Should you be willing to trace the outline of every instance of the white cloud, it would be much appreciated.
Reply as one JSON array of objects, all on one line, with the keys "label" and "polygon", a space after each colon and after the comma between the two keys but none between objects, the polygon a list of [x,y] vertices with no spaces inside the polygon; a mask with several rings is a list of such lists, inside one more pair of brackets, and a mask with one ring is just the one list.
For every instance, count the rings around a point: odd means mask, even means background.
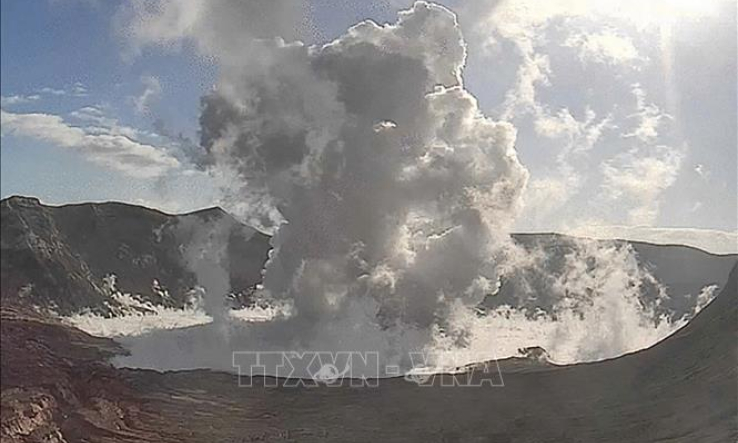
[{"label": "white cloud", "polygon": [[[581,61],[591,60],[605,61],[611,64],[632,64],[638,57],[638,51],[630,39],[613,31],[597,33],[586,32],[581,23],[596,24],[601,27],[603,21],[610,19],[621,20],[639,17],[629,12],[636,8],[619,5],[615,8],[610,1],[602,0],[591,1],[573,0],[516,0],[512,1],[489,1],[471,2],[461,7],[459,12],[462,20],[486,49],[501,47],[503,43],[512,43],[521,58],[514,86],[508,91],[501,116],[506,120],[519,116],[518,111],[539,113],[541,107],[537,95],[539,86],[549,86],[553,74],[550,63],[551,49],[560,46],[578,47]],[[558,27],[559,19],[568,20],[566,27]],[[552,30],[564,34],[553,36]]]},{"label": "white cloud", "polygon": [[565,206],[581,188],[587,171],[582,162],[586,160],[588,152],[601,140],[605,131],[614,128],[611,115],[598,119],[594,111],[587,109],[583,119],[577,120],[566,107],[553,114],[540,107],[540,112],[534,122],[534,128],[537,134],[543,137],[564,141],[556,158],[556,171],[552,176],[532,177],[524,196],[526,210],[521,218],[530,227],[549,223],[555,212]]},{"label": "white cloud", "polygon": [[651,142],[658,138],[659,134],[658,130],[662,120],[667,119],[671,120],[673,118],[668,114],[664,113],[656,104],[647,102],[645,92],[639,84],[635,84],[632,88],[633,93],[636,99],[637,112],[631,115],[630,118],[634,119],[638,122],[636,127],[630,132],[623,135],[624,138],[633,137],[644,143]]},{"label": "white cloud", "polygon": [[628,151],[618,155],[602,164],[600,169],[603,176],[602,188],[605,192],[605,199],[622,203],[621,210],[627,209],[627,222],[637,225],[652,225],[657,219],[661,196],[665,190],[673,185],[681,168],[686,148],[680,149],[658,144],[660,127],[663,120],[671,120],[671,116],[665,113],[656,105],[647,101],[646,92],[636,83],[631,89],[636,100],[636,112],[628,117],[636,121],[635,128],[621,136],[626,139],[631,138],[636,140],[635,146]]},{"label": "white cloud", "polygon": [[85,96],[87,95],[88,91],[86,86],[80,82],[76,82],[71,88],[71,93],[76,96],[80,97]]},{"label": "white cloud", "polygon": [[517,113],[521,111],[525,113],[530,112],[535,114],[539,114],[543,112],[542,107],[538,102],[537,97],[537,87],[540,85],[550,85],[549,76],[551,72],[549,58],[545,55],[530,53],[532,54],[525,54],[523,61],[519,67],[515,84],[507,93],[503,106],[504,110],[502,116],[503,120],[511,120]]},{"label": "white cloud", "polygon": [[[666,196],[679,198],[665,191],[676,183],[683,160],[697,138],[683,130],[684,121],[678,127],[669,112],[676,114],[689,106],[675,100],[680,93],[671,80],[676,74],[669,67],[684,45],[694,45],[673,26],[681,19],[693,22],[716,13],[715,2],[674,2],[670,0],[626,0],[614,2],[607,0],[481,0],[460,3],[460,20],[470,38],[471,56],[476,65],[489,65],[489,72],[503,72],[506,83],[487,87],[491,98],[506,93],[498,115],[520,127],[519,144],[535,172],[526,191],[525,224],[549,217],[548,226],[553,227],[574,223],[583,211],[607,218],[610,223],[640,222],[648,224],[656,221]],[[598,117],[590,121],[582,109],[595,111]],[[695,169],[696,175],[704,176],[703,166]],[[551,167],[551,150],[555,153],[555,167]],[[612,152],[617,149],[628,152],[622,156]],[[593,196],[598,188],[606,192]],[[715,22],[704,20],[706,26]],[[549,151],[539,154],[536,149]]]},{"label": "white cloud", "polygon": [[658,146],[649,154],[645,154],[636,148],[626,153],[616,156],[613,160],[603,163],[601,170],[603,177],[603,188],[606,192],[609,199],[619,201],[626,207],[630,207],[628,213],[628,222],[637,225],[652,225],[656,220],[659,207],[659,199],[662,193],[674,183],[682,164],[683,152],[666,146]]},{"label": "white cloud", "polygon": [[705,1],[643,0],[621,0],[616,2],[611,0],[521,0],[509,1],[479,0],[466,7],[465,11],[473,13],[470,17],[488,29],[499,29],[500,34],[507,38],[528,39],[540,28],[550,21],[557,18],[579,18],[626,22],[640,29],[660,31],[663,26],[673,24],[676,20],[687,17],[692,18],[716,15],[715,2]]},{"label": "white cloud", "polygon": [[66,95],[67,91],[63,89],[58,89],[50,87],[43,87],[38,90],[39,93],[47,95],[54,95],[59,96]]},{"label": "white cloud", "polygon": [[552,114],[545,112],[538,115],[534,123],[534,126],[537,134],[550,138],[561,138],[567,141],[563,154],[578,153],[590,151],[601,138],[605,130],[612,127],[612,116],[607,116],[598,120],[594,111],[590,109],[586,109],[584,118],[578,121],[567,108],[562,108],[556,114]]},{"label": "white cloud", "polygon": [[36,101],[40,99],[40,95],[36,94],[30,95],[16,95],[4,96],[0,97],[0,106],[6,107],[21,104],[25,104],[31,102]]},{"label": "white cloud", "polygon": [[100,106],[96,106],[90,105],[91,106],[86,106],[74,111],[70,112],[70,116],[86,122],[94,122],[99,123],[105,120],[105,114]]},{"label": "white cloud", "polygon": [[36,90],[35,93],[26,95],[20,94],[15,94],[0,97],[0,106],[4,107],[8,107],[21,104],[25,104],[41,100],[43,96],[53,96],[60,97],[64,96],[77,97],[82,97],[87,96],[87,88],[81,83],[78,82],[67,88],[60,89],[49,87],[43,87]]},{"label": "white cloud", "polygon": [[85,158],[98,164],[136,178],[148,178],[157,177],[180,166],[179,161],[161,148],[140,142],[125,135],[99,127],[92,129],[73,126],[67,123],[59,115],[36,113],[20,114],[0,110],[2,117],[1,133],[26,137],[54,144],[61,147],[73,149],[83,154]]},{"label": "white cloud", "polygon": [[192,43],[205,55],[218,58],[221,63],[243,63],[243,44],[253,38],[266,38],[281,37],[288,41],[295,39],[305,17],[305,2],[300,0],[239,1],[225,0],[134,0],[123,5],[117,17],[120,30],[128,46],[127,51],[132,55],[137,55],[146,47],[152,45],[174,49],[179,49],[183,42]]},{"label": "white cloud", "polygon": [[[533,178],[525,195],[525,211],[523,219],[528,223],[550,219],[555,211],[563,209],[581,191],[584,184],[598,179],[595,174],[600,169],[589,154],[608,132],[623,127],[629,127],[629,132],[624,135],[651,143],[659,136],[657,130],[662,119],[667,117],[657,106],[645,101],[645,92],[639,87],[633,91],[637,96],[637,112],[630,116],[635,121],[633,129],[622,122],[618,97],[607,97],[605,102],[588,88],[592,84],[582,79],[581,96],[561,98],[556,90],[558,80],[570,74],[566,70],[569,65],[580,75],[588,62],[628,68],[648,59],[642,56],[628,32],[640,26],[637,1],[615,6],[606,1],[556,0],[518,0],[487,3],[487,11],[477,5],[461,7],[462,23],[466,23],[480,40],[487,40],[488,48],[503,52],[513,48],[512,61],[518,55],[519,59],[514,82],[507,92],[501,110],[502,119],[521,123],[530,121],[537,136],[556,142],[555,170],[547,166],[547,172]],[[607,187],[620,190],[617,199],[626,201],[628,173],[616,174],[616,162],[608,163],[610,176]],[[633,218],[652,218],[653,214],[639,214],[631,208]],[[616,85],[623,79],[614,74],[606,79]],[[589,206],[591,202],[579,202],[579,208]],[[648,32],[656,32],[656,28],[651,27]],[[572,214],[559,214],[568,218]],[[576,49],[562,51],[566,47]]]},{"label": "white cloud", "polygon": [[531,178],[525,190],[524,197],[524,212],[520,218],[525,221],[527,227],[537,226],[547,223],[554,212],[562,207],[570,199],[578,180],[573,183],[565,177],[546,177],[542,178]]},{"label": "white cloud", "polygon": [[573,34],[564,42],[564,46],[577,48],[579,57],[584,62],[591,61],[613,65],[628,65],[640,59],[638,51],[629,37],[617,33],[611,30],[605,32],[586,34],[588,33],[579,33]]},{"label": "white cloud", "polygon": [[143,136],[154,136],[156,135],[144,131],[121,124],[118,119],[108,116],[101,107],[95,106],[85,106],[68,114],[69,117],[85,125],[85,132],[93,134],[121,135],[132,139],[136,139]]},{"label": "white cloud", "polygon": [[140,79],[144,86],[144,91],[138,96],[132,98],[135,110],[139,114],[150,112],[151,103],[159,97],[162,89],[161,84],[158,78],[147,74]]},{"label": "white cloud", "polygon": [[41,95],[63,97],[61,96],[76,97],[85,97],[89,94],[87,88],[82,82],[76,82],[73,84],[62,88],[50,87],[43,87],[38,89],[37,93]]}]

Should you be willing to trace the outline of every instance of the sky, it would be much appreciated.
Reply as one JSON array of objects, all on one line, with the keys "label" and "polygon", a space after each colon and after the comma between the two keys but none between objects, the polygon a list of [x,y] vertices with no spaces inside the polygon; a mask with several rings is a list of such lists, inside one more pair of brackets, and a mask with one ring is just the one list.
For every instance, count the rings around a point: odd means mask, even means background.
[{"label": "sky", "polygon": [[[626,0],[616,3],[602,0],[453,1],[440,2],[455,12],[467,47],[461,75],[465,89],[477,99],[479,111],[493,120],[512,124],[517,134],[514,146],[528,179],[521,182],[520,202],[513,226],[520,231],[561,231],[606,236],[647,229],[662,233],[671,227],[734,232],[738,230],[736,127],[736,2],[720,0]],[[1,50],[2,140],[0,159],[2,196],[31,195],[51,204],[111,200],[124,201],[179,212],[220,204],[248,221],[254,218],[251,198],[235,199],[227,170],[208,168],[202,159],[202,114],[208,109],[203,97],[234,84],[234,94],[249,94],[228,78],[259,59],[247,60],[244,42],[264,38],[322,46],[344,34],[349,27],[367,18],[381,24],[396,22],[399,11],[412,5],[404,1],[287,1],[277,8],[253,2],[182,0],[169,2],[141,1],[6,0],[1,3]]]}]

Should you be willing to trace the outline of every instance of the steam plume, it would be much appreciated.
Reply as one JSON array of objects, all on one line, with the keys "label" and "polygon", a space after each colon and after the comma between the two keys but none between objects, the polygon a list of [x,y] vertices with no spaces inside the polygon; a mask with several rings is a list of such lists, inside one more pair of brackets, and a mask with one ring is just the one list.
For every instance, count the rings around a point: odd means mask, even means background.
[{"label": "steam plume", "polygon": [[[672,322],[657,318],[653,308],[642,304],[638,297],[653,279],[641,270],[631,250],[594,244],[574,244],[553,273],[542,250],[525,251],[512,244],[508,232],[519,208],[529,174],[516,158],[514,126],[485,117],[462,81],[466,47],[454,14],[442,7],[419,1],[390,26],[364,21],[325,46],[307,46],[264,35],[228,36],[234,26],[206,25],[194,17],[183,35],[219,60],[220,78],[216,89],[202,99],[201,143],[207,150],[207,165],[216,176],[229,178],[230,210],[246,207],[251,219],[276,226],[260,295],[294,314],[290,319],[245,326],[210,311],[219,328],[175,332],[193,349],[175,355],[160,351],[171,346],[171,336],[155,335],[134,344],[131,349],[138,365],[161,367],[231,367],[231,350],[293,349],[379,351],[384,358],[397,361],[409,349],[457,349],[463,344],[471,359],[511,356],[520,345],[545,344],[562,363],[603,358],[649,345],[674,329]],[[487,295],[497,292],[503,274],[511,289],[526,287],[528,273],[551,295],[551,311],[534,318],[500,305],[484,318],[472,311]],[[199,269],[200,282],[213,297],[222,280],[212,269]],[[226,9],[242,4],[217,1],[215,20],[231,16]],[[586,340],[605,323],[606,329],[596,340]],[[638,338],[651,329],[647,344]],[[502,337],[506,348],[490,341]],[[526,291],[515,292],[522,300]]]},{"label": "steam plume", "polygon": [[277,207],[283,221],[274,235],[272,255],[264,270],[264,293],[273,299],[293,301],[302,338],[308,330],[343,318],[358,305],[376,311],[372,320],[385,329],[409,327],[424,330],[444,324],[452,301],[473,307],[496,288],[499,265],[508,244],[507,229],[517,210],[528,173],[518,161],[514,147],[515,131],[511,124],[492,121],[481,113],[473,96],[464,87],[462,77],[466,48],[454,14],[442,7],[420,2],[400,14],[397,24],[380,26],[370,21],[362,22],[328,45],[311,47],[274,40],[254,40],[249,48],[250,63],[225,66],[218,89],[203,100],[202,143],[208,149],[215,168],[225,169],[238,178],[244,197],[258,195],[263,208]]}]

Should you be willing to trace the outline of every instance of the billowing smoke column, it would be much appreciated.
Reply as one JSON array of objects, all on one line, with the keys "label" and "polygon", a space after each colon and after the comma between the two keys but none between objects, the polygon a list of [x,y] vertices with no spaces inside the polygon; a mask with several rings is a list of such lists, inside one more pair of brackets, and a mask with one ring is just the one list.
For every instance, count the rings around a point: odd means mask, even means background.
[{"label": "billowing smoke column", "polygon": [[[639,262],[633,249],[615,242],[596,242],[547,236],[516,248],[508,236],[528,175],[516,158],[514,127],[485,118],[461,80],[466,48],[454,15],[444,8],[420,2],[401,14],[396,25],[362,22],[328,45],[307,47],[271,37],[288,34],[303,4],[295,0],[192,0],[133,3],[133,23],[128,29],[134,42],[168,44],[183,39],[218,62],[220,77],[217,89],[203,99],[201,119],[202,141],[214,179],[224,179],[227,208],[253,224],[277,226],[261,292],[271,313],[290,312],[289,318],[255,324],[222,306],[229,273],[222,269],[226,234],[206,225],[188,252],[188,264],[208,294],[205,306],[212,325],[147,335],[127,343],[132,353],[124,365],[170,369],[204,367],[232,370],[232,352],[262,350],[377,351],[382,362],[412,370],[406,351],[428,350],[428,365],[447,369],[471,362],[517,355],[518,347],[544,346],[559,364],[610,358],[651,345],[682,325],[687,317],[669,315],[665,290]],[[485,300],[486,316],[474,309],[491,292],[497,296]]]},{"label": "billowing smoke column", "polygon": [[464,87],[461,73],[465,62],[465,44],[454,15],[444,7],[418,2],[393,25],[380,26],[370,21],[360,23],[329,44],[311,47],[274,40],[256,40],[246,43],[243,61],[222,63],[219,88],[203,99],[202,141],[216,170],[235,176],[244,198],[268,215],[276,208],[282,220],[273,239],[273,250],[264,271],[264,295],[294,304],[294,336],[310,341],[311,333],[360,309],[381,330],[408,328],[418,331],[453,327],[446,322],[452,305],[474,306],[495,289],[501,262],[509,245],[508,226],[515,216],[528,175],[514,150],[515,130],[510,124],[492,121],[481,113],[475,99]]}]

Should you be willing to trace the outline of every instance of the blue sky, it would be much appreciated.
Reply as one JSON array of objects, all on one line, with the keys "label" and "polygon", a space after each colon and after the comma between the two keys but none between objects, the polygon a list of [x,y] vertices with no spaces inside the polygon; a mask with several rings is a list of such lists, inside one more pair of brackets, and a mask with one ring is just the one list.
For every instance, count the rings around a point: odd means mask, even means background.
[{"label": "blue sky", "polygon": [[[446,2],[458,15],[469,48],[464,81],[487,115],[512,122],[518,130],[517,155],[531,174],[524,207],[516,225],[522,230],[579,231],[589,226],[685,227],[737,231],[736,176],[736,39],[735,2],[679,0],[673,8],[660,0],[652,0],[654,8],[638,9],[643,2],[626,1],[616,11],[595,0],[582,9],[572,0],[503,2],[481,0],[474,2]],[[8,0],[1,3],[3,131],[0,168],[2,195],[34,195],[49,203],[119,200],[156,206],[173,212],[221,203],[219,184],[206,173],[189,166],[184,150],[198,143],[200,98],[218,82],[219,56],[202,50],[213,37],[190,31],[164,38],[153,30],[143,42],[131,38],[132,27],[151,26],[151,22],[127,13],[128,3],[113,1],[36,1]],[[392,23],[407,1],[358,2],[321,0],[306,4],[297,37],[311,43],[331,41],[363,18]],[[217,30],[217,17],[196,17]],[[196,0],[173,3],[198,4]]]},{"label": "blue sky", "polygon": [[[105,107],[108,114],[139,128],[152,129],[154,121],[150,115],[138,116],[131,105],[131,98],[142,92],[141,78],[153,72],[166,84],[166,101],[154,106],[157,117],[188,136],[195,137],[197,133],[198,101],[202,92],[212,84],[215,68],[192,58],[169,54],[127,59],[122,56],[122,42],[115,32],[113,18],[119,6],[116,2],[36,2],[11,1],[2,3],[2,87],[2,96],[39,97],[11,107],[17,112],[39,112],[64,115],[89,105]],[[134,201],[148,194],[147,190],[155,185],[146,180],[134,180],[91,163],[79,153],[28,137],[4,136],[2,142],[2,197],[15,194],[34,195],[53,203],[107,199]],[[75,93],[75,85],[83,88]],[[43,92],[45,87],[55,92]]]}]

